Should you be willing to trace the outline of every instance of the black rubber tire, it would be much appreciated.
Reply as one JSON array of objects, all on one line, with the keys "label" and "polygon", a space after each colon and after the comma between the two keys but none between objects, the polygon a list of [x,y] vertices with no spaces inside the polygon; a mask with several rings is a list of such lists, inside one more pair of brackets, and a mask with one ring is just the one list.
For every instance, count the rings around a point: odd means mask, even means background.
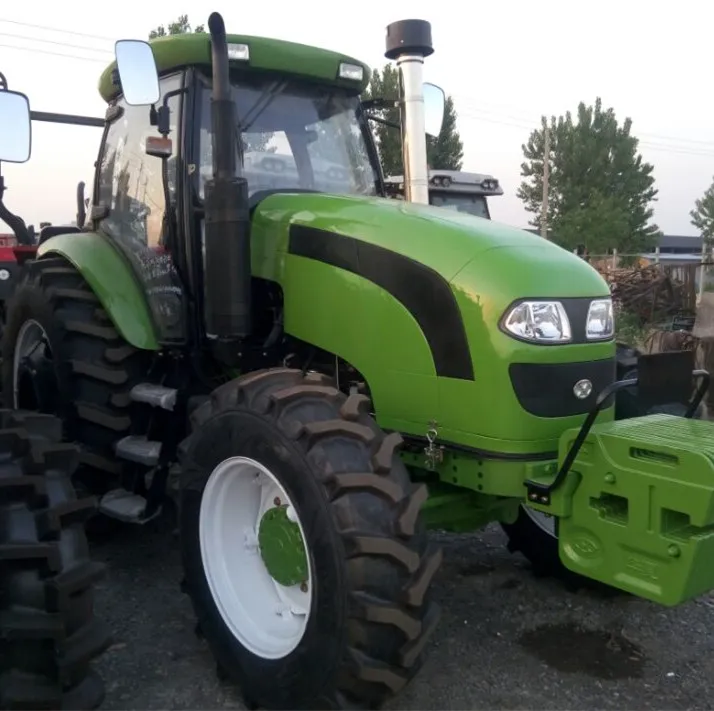
[{"label": "black rubber tire", "polygon": [[[428,545],[419,510],[428,495],[425,486],[414,486],[396,451],[402,440],[397,433],[385,435],[368,413],[369,398],[355,394],[347,398],[323,375],[282,368],[255,372],[219,387],[192,415],[193,432],[181,446],[183,473],[180,501],[180,541],[185,574],[184,589],[190,595],[200,629],[208,642],[223,674],[238,684],[248,704],[268,709],[376,708],[403,689],[420,668],[426,644],[438,621],[439,611],[427,592],[443,557],[440,548]],[[319,571],[311,616],[304,637],[295,650],[282,660],[264,660],[244,648],[226,627],[206,583],[198,539],[199,510],[204,488],[213,469],[227,457],[247,456],[262,462],[280,479],[303,521],[311,521],[306,534],[313,567]]]},{"label": "black rubber tire", "polygon": [[67,260],[53,255],[28,264],[23,278],[9,303],[2,366],[3,400],[5,407],[13,407],[13,361],[17,336],[23,324],[30,319],[37,321],[45,330],[54,356],[61,397],[59,406],[54,414],[62,420],[66,439],[81,445],[80,460],[84,470],[98,473],[89,486],[93,493],[103,493],[102,487],[110,481],[106,473],[121,476],[124,464],[115,458],[113,447],[117,440],[129,434],[131,424],[129,391],[134,384],[144,381],[148,366],[148,353],[135,348],[122,339],[98,299],[80,273]]},{"label": "black rubber tire", "polygon": [[[521,506],[515,523],[501,525],[508,538],[508,551],[521,553],[529,562],[535,575],[558,578],[570,588],[601,586],[596,582],[575,573],[566,568],[560,560],[556,526],[556,537],[552,536],[537,525]],[[680,403],[672,403],[645,408],[638,402],[636,386],[622,391],[616,395],[615,419],[625,419],[658,413],[684,416],[687,406]],[[622,379],[637,378],[637,369],[624,373]],[[693,417],[697,419],[702,417],[701,405]]]},{"label": "black rubber tire", "polygon": [[571,590],[586,586],[593,586],[593,581],[577,574],[566,568],[560,560],[557,533],[557,520],[556,524],[556,536],[552,536],[537,525],[521,505],[517,518],[512,524],[502,523],[501,526],[508,538],[507,546],[510,553],[521,553],[529,561],[533,574],[537,577],[552,577],[558,579]]},{"label": "black rubber tire", "polygon": [[95,499],[78,499],[71,482],[71,476],[78,463],[78,449],[70,444],[60,444],[62,423],[52,416],[1,410],[0,415],[0,709],[95,709],[104,699],[104,684],[91,668],[91,661],[109,646],[110,636],[107,626],[94,617],[94,583],[104,575],[103,566],[90,560],[82,522],[95,508]]}]

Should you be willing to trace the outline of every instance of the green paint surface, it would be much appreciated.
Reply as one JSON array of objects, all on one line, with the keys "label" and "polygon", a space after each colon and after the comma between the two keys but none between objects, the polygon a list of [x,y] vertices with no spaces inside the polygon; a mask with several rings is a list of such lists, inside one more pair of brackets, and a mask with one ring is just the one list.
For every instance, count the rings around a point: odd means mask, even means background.
[{"label": "green paint surface", "polygon": [[[229,34],[226,39],[229,44],[245,44],[249,46],[250,58],[248,62],[240,61],[231,62],[232,67],[263,71],[269,71],[355,90],[356,94],[363,91],[370,79],[371,71],[367,65],[354,58],[335,52],[292,42],[252,36]],[[190,65],[211,66],[211,47],[209,33],[190,33],[158,38],[150,41],[159,75]],[[117,68],[114,62],[102,72],[99,82],[99,93],[107,103],[117,95],[118,87],[112,83],[112,71]],[[343,62],[363,67],[363,81],[338,79],[339,65]]]},{"label": "green paint surface", "polygon": [[38,257],[56,253],[68,260],[82,275],[107,312],[120,335],[134,347],[147,350],[158,350],[159,346],[148,306],[144,295],[131,267],[126,260],[103,234],[91,232],[81,232],[54,236],[38,247]]},{"label": "green paint surface", "polygon": [[[535,363],[581,362],[615,357],[615,342],[547,347],[520,343],[498,330],[499,319],[512,300],[525,297],[600,297],[610,295],[608,286],[595,270],[578,257],[537,236],[483,219],[434,207],[377,198],[315,194],[277,194],[264,199],[256,209],[252,225],[252,267],[254,275],[280,282],[285,296],[284,322],[287,333],[342,357],[362,373],[369,384],[379,423],[386,428],[424,436],[430,419],[439,422],[439,438],[490,452],[526,454],[556,450],[561,431],[580,424],[584,417],[538,418],[524,411],[514,395],[507,370],[510,362]],[[437,377],[430,349],[418,324],[404,306],[384,290],[358,276],[332,266],[287,253],[290,224],[301,224],[353,237],[397,252],[428,266],[449,281],[465,323],[475,374],[474,382]],[[601,418],[612,419],[611,408]]]},{"label": "green paint surface", "polygon": [[290,587],[308,580],[308,566],[306,548],[298,524],[289,520],[287,513],[287,506],[277,506],[266,511],[261,520],[259,527],[258,538],[261,555],[264,563],[271,577],[283,586]]},{"label": "green paint surface", "polygon": [[[559,516],[560,559],[571,570],[636,595],[668,606],[675,605],[711,590],[714,586],[714,457],[711,422],[665,415],[653,415],[595,425],[561,488],[553,493],[551,506],[527,504],[536,509]],[[576,435],[575,429],[563,433],[560,443],[560,462],[564,458]],[[543,475],[539,480],[548,481],[553,478]]]}]

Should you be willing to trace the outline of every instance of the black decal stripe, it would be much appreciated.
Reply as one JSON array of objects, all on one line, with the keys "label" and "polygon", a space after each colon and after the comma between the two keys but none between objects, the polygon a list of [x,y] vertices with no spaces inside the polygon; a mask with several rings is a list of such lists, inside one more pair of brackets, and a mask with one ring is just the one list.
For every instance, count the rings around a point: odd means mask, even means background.
[{"label": "black decal stripe", "polygon": [[473,366],[465,330],[457,302],[448,282],[435,271],[401,254],[347,236],[302,225],[291,225],[289,237],[289,252],[294,255],[326,263],[362,277],[388,292],[408,310],[419,325],[431,350],[437,376],[468,380],[474,380]]}]

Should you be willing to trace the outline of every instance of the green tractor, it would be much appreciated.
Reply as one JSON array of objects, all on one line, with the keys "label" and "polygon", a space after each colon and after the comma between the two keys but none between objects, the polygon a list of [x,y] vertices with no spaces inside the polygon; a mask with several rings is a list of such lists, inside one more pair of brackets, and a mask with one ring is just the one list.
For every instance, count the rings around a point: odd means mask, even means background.
[{"label": "green tractor", "polygon": [[[386,55],[400,70],[406,201],[389,200],[361,96],[369,67],[347,56],[298,44],[227,33],[216,12],[208,20],[209,33],[116,43],[116,62],[101,75],[99,90],[108,103],[87,224],[44,235],[34,255],[24,255],[23,276],[10,304],[3,344],[3,394],[8,408],[0,448],[0,707],[93,708],[102,698],[90,661],[107,645],[107,630],[92,615],[92,584],[101,571],[89,561],[82,520],[96,498],[100,516],[140,526],[176,501],[186,591],[221,673],[236,682],[249,705],[267,708],[375,708],[402,690],[419,670],[440,613],[429,592],[443,554],[427,537],[427,528],[467,532],[497,521],[534,565],[595,580],[665,605],[677,604],[714,588],[714,454],[711,423],[690,419],[709,382],[686,352],[639,359],[628,380],[617,380],[613,315],[608,285],[586,262],[536,235],[429,205],[425,134],[439,134],[444,92],[422,81],[423,60],[433,52],[429,23],[411,19],[388,26]],[[31,112],[25,95],[0,91],[0,160],[28,160]],[[260,152],[293,156],[294,183],[255,190],[242,157]],[[636,387],[642,413],[661,402],[692,399],[685,417],[659,414],[615,419],[614,398]],[[317,189],[315,166],[340,166],[350,178],[340,192]],[[97,124],[95,119],[55,116],[57,121]]]},{"label": "green tractor", "polygon": [[[504,192],[498,181],[492,175],[451,170],[441,170],[430,169],[428,173],[429,189],[429,204],[473,215],[487,219],[491,219],[488,203],[488,197],[502,196]],[[389,176],[384,180],[388,196],[398,199],[404,199],[404,175]]]}]

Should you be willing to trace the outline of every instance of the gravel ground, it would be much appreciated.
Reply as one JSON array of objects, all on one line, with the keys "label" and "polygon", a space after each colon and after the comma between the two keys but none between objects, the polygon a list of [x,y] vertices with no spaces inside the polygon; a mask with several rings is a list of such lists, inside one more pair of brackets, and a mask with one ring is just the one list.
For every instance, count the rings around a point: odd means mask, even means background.
[{"label": "gravel ground", "polygon": [[[414,683],[390,705],[390,709],[710,709],[709,691],[714,687],[714,642],[708,632],[714,618],[714,598],[703,598],[669,610],[623,595],[611,595],[590,591],[568,592],[554,580],[533,578],[524,559],[506,552],[504,536],[494,525],[479,534],[438,536],[445,550],[445,561],[434,590],[443,610],[442,621],[431,646],[430,658]],[[108,564],[108,574],[99,591],[99,613],[113,625],[116,641],[97,665],[108,683],[103,710],[243,708],[233,687],[218,680],[207,645],[194,634],[193,616],[186,596],[178,592],[181,573],[176,539],[171,534],[172,522],[166,518],[141,529],[128,528],[112,540],[95,543],[95,555]]]}]

